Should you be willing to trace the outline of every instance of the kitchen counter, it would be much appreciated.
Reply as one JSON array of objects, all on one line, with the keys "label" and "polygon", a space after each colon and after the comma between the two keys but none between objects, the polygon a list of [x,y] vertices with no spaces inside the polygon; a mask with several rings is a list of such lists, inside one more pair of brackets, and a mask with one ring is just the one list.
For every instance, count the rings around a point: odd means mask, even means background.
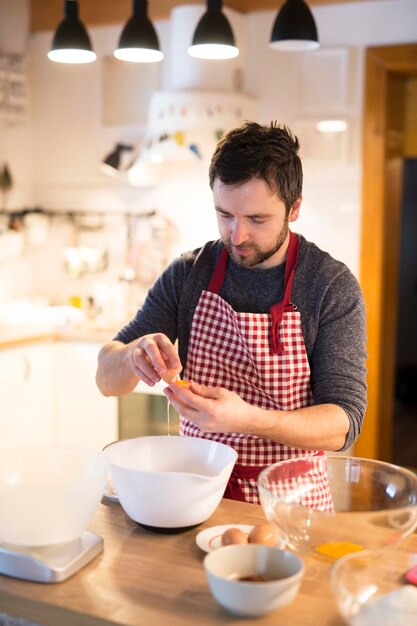
[{"label": "kitchen counter", "polygon": [[84,310],[68,305],[48,305],[40,300],[20,299],[0,303],[0,349],[50,341],[84,341],[102,344],[112,338],[120,327],[126,323],[127,319],[106,318],[101,315],[91,319]]},{"label": "kitchen counter", "polygon": [[103,344],[113,338],[118,329],[97,327],[93,324],[86,324],[81,326],[71,326],[58,328],[54,328],[49,326],[26,326],[8,327],[4,326],[0,327],[0,349],[45,342],[50,341],[82,341]]},{"label": "kitchen counter", "polygon": [[93,318],[89,317],[85,311],[69,305],[49,305],[35,300],[25,299],[0,303],[0,349],[50,341],[82,341],[102,344],[111,339],[116,333],[128,320],[127,318],[98,316]]},{"label": "kitchen counter", "polygon": [[[222,624],[271,626],[278,623],[296,626],[343,626],[343,621],[338,613],[329,584],[327,564],[314,560],[310,560],[299,594],[291,604],[265,617],[253,619],[245,619],[232,616],[219,607],[211,595],[203,568],[204,553],[195,544],[196,534],[205,527],[225,523],[258,523],[264,520],[261,507],[240,502],[223,500],[217,510],[208,521],[196,528],[177,534],[162,534],[149,531],[130,520],[116,502],[101,502],[89,528],[104,538],[104,551],[79,572],[65,582],[47,585],[22,581],[0,575],[0,612],[49,626],[154,626],[160,624],[171,626],[194,624],[201,626],[218,626]],[[405,540],[399,549],[417,550],[417,534],[413,535]]]}]

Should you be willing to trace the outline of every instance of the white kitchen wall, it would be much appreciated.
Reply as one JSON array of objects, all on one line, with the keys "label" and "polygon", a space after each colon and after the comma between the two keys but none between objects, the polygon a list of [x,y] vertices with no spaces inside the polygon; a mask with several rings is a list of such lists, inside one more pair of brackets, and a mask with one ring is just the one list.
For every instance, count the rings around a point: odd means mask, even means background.
[{"label": "white kitchen wall", "polygon": [[[20,41],[25,42],[30,86],[28,120],[17,126],[0,128],[0,162],[7,159],[16,183],[9,199],[9,207],[40,206],[49,209],[74,209],[139,212],[157,208],[177,224],[179,236],[173,252],[198,246],[217,232],[212,209],[205,162],[193,167],[192,175],[183,178],[174,169],[154,188],[133,188],[123,179],[115,181],[101,173],[97,164],[117,141],[139,142],[145,133],[145,124],[103,126],[102,69],[101,57],[112,54],[123,25],[103,28],[88,28],[99,60],[87,66],[67,66],[51,63],[46,56],[53,33],[40,33],[24,36],[25,23]],[[363,57],[366,46],[416,42],[417,0],[383,0],[313,8],[322,46],[318,53],[329,51],[348,51],[348,60],[344,67],[348,90],[345,104],[341,111],[349,122],[349,130],[342,151],[336,146],[336,158],[321,158],[320,143],[311,146],[312,124],[321,111],[310,111],[308,97],[303,87],[309,69],[306,55],[282,53],[270,50],[267,44],[275,13],[270,11],[256,12],[243,17],[230,14],[238,23],[239,36],[244,39],[243,92],[259,99],[259,121],[267,123],[274,118],[300,132],[305,178],[302,213],[295,229],[347,263],[354,273],[358,273],[361,189],[360,162],[363,83]],[[25,293],[33,270],[19,259],[10,264],[0,264],[0,299]],[[161,89],[176,87],[170,72],[172,20],[155,23],[166,58],[161,71]],[[62,277],[49,274],[48,290],[54,294]],[[330,88],[335,77],[324,70],[319,79]],[[141,99],[140,85],[131,84],[131,98]],[[7,0],[1,0],[0,11],[4,11]],[[328,114],[324,98],[322,114]],[[36,277],[43,274],[38,267]]]},{"label": "white kitchen wall", "polygon": [[[304,199],[300,217],[294,228],[348,265],[357,276],[359,269],[360,215],[361,207],[361,138],[363,83],[363,61],[365,48],[371,46],[417,42],[417,3],[413,0],[384,0],[380,2],[365,2],[313,7],[313,12],[318,28],[321,47],[317,52],[334,49],[345,49],[349,51],[351,65],[347,79],[349,88],[344,116],[349,122],[347,153],[344,158],[331,161],[316,159],[304,159]],[[260,102],[260,117],[262,122],[277,119],[296,129],[306,117],[302,110],[303,64],[306,58],[303,54],[283,54],[269,49],[265,44],[269,38],[273,16],[270,11],[251,14],[249,21],[249,41],[246,72],[248,90],[257,94]],[[325,78],[328,85],[337,78],[330,73]],[[322,116],[326,115],[326,101],[324,92]],[[303,157],[303,137],[300,133],[302,146],[300,151]]]}]

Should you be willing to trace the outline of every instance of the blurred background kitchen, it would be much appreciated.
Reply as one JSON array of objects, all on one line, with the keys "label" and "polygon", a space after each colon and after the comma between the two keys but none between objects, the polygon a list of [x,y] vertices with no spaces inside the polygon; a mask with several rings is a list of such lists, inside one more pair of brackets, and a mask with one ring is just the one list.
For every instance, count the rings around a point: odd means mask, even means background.
[{"label": "blurred background kitchen", "polygon": [[[415,424],[417,420],[417,260],[416,256],[417,68],[417,2],[413,0],[309,0],[321,46],[311,51],[282,51],[269,46],[272,28],[283,0],[237,0],[223,3],[223,12],[231,26],[240,55],[227,60],[194,59],[186,52],[207,3],[149,1],[146,6],[164,57],[160,63],[130,63],[113,57],[123,28],[133,11],[131,0],[93,2],[78,0],[79,18],[87,30],[97,60],[86,64],[53,63],[48,57],[54,33],[63,16],[65,3],[60,0],[0,0],[0,445],[55,441],[100,447],[121,436],[166,431],[166,402],[160,391],[139,388],[124,399],[102,398],[95,387],[94,377],[97,351],[136,311],[156,277],[174,256],[218,236],[207,172],[212,151],[221,134],[246,119],[287,124],[300,138],[305,180],[302,212],[295,229],[347,264],[364,286],[370,325],[370,368],[370,403],[364,433],[354,453],[417,467]],[[384,158],[391,153],[401,162],[401,178],[379,180],[390,196],[391,183],[397,188],[399,218],[393,231],[382,229],[380,215],[369,226],[365,189],[373,184],[363,166],[370,152],[363,151],[370,118],[365,96],[369,47],[391,47],[395,58],[404,53],[407,62],[396,66],[388,108],[381,129],[375,121],[373,132],[384,136]],[[384,302],[371,291],[375,284],[385,293],[386,249],[371,246],[397,238],[394,274],[388,279],[391,317],[386,323]],[[383,92],[375,92],[377,102]]]}]

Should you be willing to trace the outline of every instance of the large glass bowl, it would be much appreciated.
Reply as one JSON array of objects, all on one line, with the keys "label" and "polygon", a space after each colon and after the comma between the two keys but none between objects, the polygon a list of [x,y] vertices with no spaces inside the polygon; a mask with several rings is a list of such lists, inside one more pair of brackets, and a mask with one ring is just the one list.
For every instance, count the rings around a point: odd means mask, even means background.
[{"label": "large glass bowl", "polygon": [[407,571],[417,564],[417,555],[400,549],[379,551],[365,551],[358,554],[350,554],[340,559],[333,564],[330,570],[330,581],[339,611],[349,626],[415,626],[417,622],[417,587],[407,584],[404,576]]},{"label": "large glass bowl", "polygon": [[268,467],[261,472],[258,479],[258,488],[261,502],[266,519],[286,535],[287,545],[295,551],[327,558],[338,558],[348,553],[365,549],[380,549],[397,544],[417,526],[417,475],[407,469],[380,461],[339,455],[318,455],[279,462]]}]

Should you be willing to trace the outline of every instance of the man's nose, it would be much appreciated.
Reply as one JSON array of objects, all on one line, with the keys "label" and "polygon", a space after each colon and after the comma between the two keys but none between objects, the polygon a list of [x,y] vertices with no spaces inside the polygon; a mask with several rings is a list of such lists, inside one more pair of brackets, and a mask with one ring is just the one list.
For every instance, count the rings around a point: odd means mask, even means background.
[{"label": "man's nose", "polygon": [[244,226],[240,221],[236,221],[233,225],[231,236],[231,241],[233,245],[237,246],[245,242],[247,238],[246,230]]}]

